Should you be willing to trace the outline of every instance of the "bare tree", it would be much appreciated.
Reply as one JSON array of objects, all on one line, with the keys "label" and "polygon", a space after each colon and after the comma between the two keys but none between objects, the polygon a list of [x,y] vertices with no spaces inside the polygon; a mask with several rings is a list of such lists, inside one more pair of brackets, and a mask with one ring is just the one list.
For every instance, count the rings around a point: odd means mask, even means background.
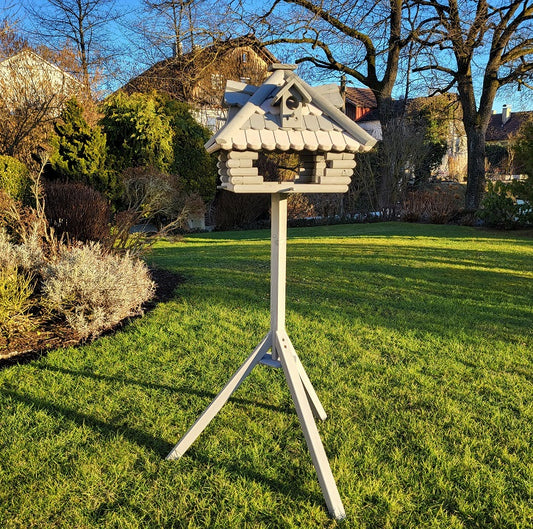
[{"label": "bare tree", "polygon": [[0,153],[18,157],[28,162],[31,154],[40,143],[44,144],[52,123],[59,116],[63,103],[80,89],[80,83],[73,77],[55,65],[61,62],[60,56],[45,49],[39,49],[39,55],[30,48],[25,40],[17,35],[9,23],[5,22],[0,28],[0,69],[0,140]]},{"label": "bare tree", "polygon": [[466,208],[472,210],[477,209],[484,191],[485,179],[485,136],[497,90],[503,86],[511,84],[526,88],[533,88],[531,81],[533,74],[533,2],[529,0],[506,0],[491,4],[486,0],[418,0],[424,8],[425,21],[417,39],[426,48],[426,64],[417,68],[418,72],[432,72],[444,75],[446,80],[440,91],[457,88],[462,108],[464,126],[467,138],[468,158],[468,174],[466,196]]},{"label": "bare tree", "polygon": [[[267,11],[255,18],[252,25],[262,33],[265,44],[270,45],[288,44],[293,46],[292,54],[298,57],[296,63],[309,63],[329,73],[336,72],[349,76],[372,90],[376,99],[384,143],[392,139],[398,120],[398,110],[402,109],[392,101],[392,92],[397,82],[403,56],[414,51],[411,37],[416,24],[406,0],[295,0],[274,0]],[[397,171],[398,162],[381,168],[379,186],[379,208],[389,208],[396,194],[393,190],[403,175]]]},{"label": "bare tree", "polygon": [[20,51],[28,45],[27,41],[20,35],[16,32],[16,23],[11,20],[7,17],[2,18],[4,19],[0,19],[0,61],[1,61]]},{"label": "bare tree", "polygon": [[108,30],[111,23],[118,20],[120,16],[115,7],[115,0],[45,0],[46,7],[35,7],[30,4],[25,8],[36,23],[35,35],[52,48],[58,49],[63,48],[66,42],[71,42],[76,50],[82,79],[86,92],[90,93],[92,84],[98,77],[104,67],[113,57],[113,52],[110,35]]},{"label": "bare tree", "polygon": [[142,48],[147,58],[151,61],[172,56],[179,58],[196,49],[206,46],[212,42],[223,39],[225,32],[223,28],[228,23],[227,10],[227,5],[223,2],[216,4],[208,0],[142,0],[143,14],[138,20],[133,29],[136,35],[136,46]]},{"label": "bare tree", "polygon": [[376,98],[382,125],[386,126],[391,115],[392,92],[397,78],[401,53],[410,40],[403,27],[408,14],[403,0],[388,0],[384,2],[369,0],[346,0],[341,2],[333,0],[275,0],[268,11],[260,15],[252,24],[263,32],[265,45],[288,44],[297,46],[291,54],[298,56],[296,64],[308,62],[319,68],[349,75],[372,90]]}]

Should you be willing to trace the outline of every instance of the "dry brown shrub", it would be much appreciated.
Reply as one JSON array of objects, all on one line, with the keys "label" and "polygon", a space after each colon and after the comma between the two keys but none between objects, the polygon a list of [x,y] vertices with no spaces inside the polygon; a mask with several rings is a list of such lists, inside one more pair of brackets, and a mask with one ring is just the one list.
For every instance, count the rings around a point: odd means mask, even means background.
[{"label": "dry brown shrub", "polygon": [[183,206],[183,191],[177,176],[163,172],[154,167],[148,166],[126,168],[121,175],[124,187],[124,198],[127,204],[127,209],[140,211],[145,219],[151,220],[168,219],[172,220],[178,216]]},{"label": "dry brown shrub", "polygon": [[110,206],[108,200],[96,190],[77,182],[71,183],[50,182],[45,185],[46,196],[45,207],[46,218],[59,236],[66,235],[70,239],[80,241],[104,241],[109,237],[110,229]]},{"label": "dry brown shrub", "polygon": [[315,210],[314,206],[310,201],[307,195],[298,193],[289,195],[287,201],[287,213],[289,219],[303,219],[315,216]]},{"label": "dry brown shrub", "polygon": [[402,206],[401,220],[408,222],[427,222],[437,224],[443,224],[448,222],[461,211],[464,193],[460,185],[454,184],[452,185],[438,185],[431,188],[411,191],[407,194]]}]

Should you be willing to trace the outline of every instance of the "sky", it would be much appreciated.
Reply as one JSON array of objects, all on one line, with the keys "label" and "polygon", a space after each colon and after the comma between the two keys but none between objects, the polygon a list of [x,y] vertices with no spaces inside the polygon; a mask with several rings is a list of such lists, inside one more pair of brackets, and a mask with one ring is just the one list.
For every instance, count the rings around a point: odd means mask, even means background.
[{"label": "sky", "polygon": [[[163,57],[162,53],[167,52],[167,56],[171,56],[171,48],[159,50],[148,49],[141,36],[133,30],[136,24],[145,16],[142,12],[141,0],[115,0],[116,9],[123,15],[121,21],[110,24],[107,32],[106,41],[114,46],[114,55],[118,66],[109,77],[109,81],[103,88],[105,92],[114,90],[126,83],[128,79],[144,70],[152,64]],[[0,0],[0,20],[8,13],[11,19],[18,19],[18,28],[28,36],[30,41],[35,41],[35,23],[24,8],[29,6],[38,10],[42,13],[47,13],[49,9],[48,2],[44,0]],[[514,87],[504,87],[498,93],[492,109],[500,114],[503,104],[510,105],[513,111],[528,110],[533,110],[533,91],[526,89],[519,91]],[[322,77],[325,82],[340,82],[340,74],[334,73],[327,78]],[[399,81],[392,96],[401,97],[405,89]],[[360,83],[348,77],[348,86],[363,87]],[[270,49],[274,54],[285,55],[287,50],[274,49]],[[259,0],[248,0],[248,5],[252,2],[259,2]],[[414,95],[428,95],[422,91]],[[213,6],[222,4],[213,0]],[[258,5],[265,4],[261,1]]]}]

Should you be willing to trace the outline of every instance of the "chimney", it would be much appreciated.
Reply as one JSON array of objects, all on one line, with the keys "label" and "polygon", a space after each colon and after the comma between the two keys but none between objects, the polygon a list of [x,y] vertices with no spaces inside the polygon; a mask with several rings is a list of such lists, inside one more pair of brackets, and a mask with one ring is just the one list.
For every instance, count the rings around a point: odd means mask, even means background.
[{"label": "chimney", "polygon": [[347,82],[346,75],[342,73],[340,81],[340,93],[344,103],[343,106],[342,111],[345,112],[346,110],[346,88]]},{"label": "chimney", "polygon": [[173,42],[172,45],[172,57],[175,58],[182,55],[183,51],[181,42]]},{"label": "chimney", "polygon": [[505,125],[509,120],[511,116],[511,107],[505,104],[504,104],[502,108],[502,125]]}]

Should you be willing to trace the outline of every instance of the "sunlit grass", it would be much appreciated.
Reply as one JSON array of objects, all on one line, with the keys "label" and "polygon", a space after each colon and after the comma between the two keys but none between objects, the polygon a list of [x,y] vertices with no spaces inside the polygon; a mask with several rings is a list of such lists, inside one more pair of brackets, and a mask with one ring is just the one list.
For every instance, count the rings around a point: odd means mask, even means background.
[{"label": "sunlit grass", "polygon": [[516,234],[500,234],[459,227],[394,224],[371,224],[289,230],[286,328],[330,417],[318,426],[349,518],[342,525],[329,519],[281,370],[259,366],[181,460],[167,463],[164,457],[268,330],[269,322],[269,231],[203,234],[159,245],[150,260],[187,277],[174,298],[115,334],[84,347],[54,352],[34,363],[0,371],[0,528],[55,527],[319,528],[444,527],[531,527],[533,408],[533,240]]}]

